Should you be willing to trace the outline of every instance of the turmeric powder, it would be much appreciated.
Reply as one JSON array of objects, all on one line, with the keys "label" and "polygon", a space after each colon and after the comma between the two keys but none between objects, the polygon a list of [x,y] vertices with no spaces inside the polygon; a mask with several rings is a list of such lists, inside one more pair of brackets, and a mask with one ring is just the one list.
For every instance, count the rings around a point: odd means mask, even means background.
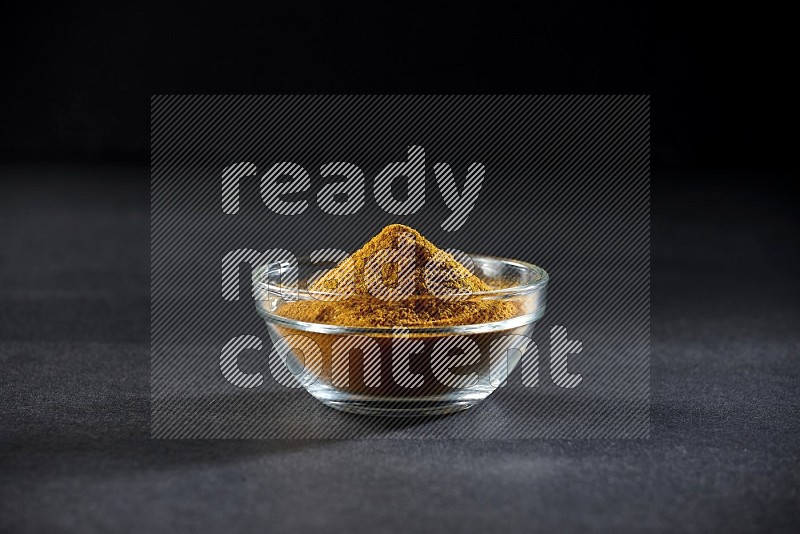
[{"label": "turmeric powder", "polygon": [[308,322],[360,327],[425,327],[448,326],[495,322],[508,319],[519,313],[515,303],[497,300],[469,298],[471,294],[492,289],[449,254],[435,246],[416,231],[404,225],[394,224],[386,227],[359,250],[309,285],[309,292],[321,294],[319,300],[301,300],[282,304],[277,313],[287,318]]}]

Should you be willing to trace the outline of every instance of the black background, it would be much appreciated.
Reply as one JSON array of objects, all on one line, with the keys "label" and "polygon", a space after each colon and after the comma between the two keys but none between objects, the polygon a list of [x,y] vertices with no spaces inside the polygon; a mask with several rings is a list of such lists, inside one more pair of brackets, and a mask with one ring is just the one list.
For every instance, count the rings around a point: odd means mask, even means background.
[{"label": "black background", "polygon": [[7,93],[2,151],[8,159],[70,158],[148,161],[148,98],[154,94],[438,93],[443,94],[651,94],[653,99],[653,149],[655,166],[791,168],[791,136],[778,133],[791,127],[792,99],[789,18],[778,11],[719,9],[671,5],[656,13],[644,2],[625,7],[570,2],[518,3],[503,5],[470,1],[451,5],[436,2],[415,9],[408,5],[359,7],[328,3],[269,3],[247,7],[161,2],[127,7],[21,4],[4,13],[2,39],[4,89]]},{"label": "black background", "polygon": [[[798,519],[798,270],[799,231],[795,195],[796,89],[792,84],[791,17],[764,6],[709,8],[687,5],[613,7],[571,2],[430,4],[417,8],[404,4],[365,7],[287,2],[239,8],[230,3],[208,5],[162,2],[127,6],[20,3],[4,7],[1,35],[3,108],[0,136],[0,282],[0,355],[4,368],[0,384],[0,530],[231,530],[312,528],[323,531],[548,529],[725,531],[789,530]],[[403,442],[158,442],[149,440],[149,266],[148,171],[150,95],[171,93],[612,93],[652,95],[652,433],[643,441]]]}]

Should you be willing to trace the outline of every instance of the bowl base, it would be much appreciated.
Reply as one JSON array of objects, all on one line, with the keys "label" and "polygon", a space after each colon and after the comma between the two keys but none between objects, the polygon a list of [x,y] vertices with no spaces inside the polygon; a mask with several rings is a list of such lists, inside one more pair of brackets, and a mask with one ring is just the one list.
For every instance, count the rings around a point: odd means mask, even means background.
[{"label": "bowl base", "polygon": [[364,415],[390,417],[420,417],[442,415],[462,411],[470,408],[480,402],[480,400],[427,401],[394,401],[378,400],[374,401],[354,400],[324,400],[320,399],[323,404],[334,409],[345,412]]}]

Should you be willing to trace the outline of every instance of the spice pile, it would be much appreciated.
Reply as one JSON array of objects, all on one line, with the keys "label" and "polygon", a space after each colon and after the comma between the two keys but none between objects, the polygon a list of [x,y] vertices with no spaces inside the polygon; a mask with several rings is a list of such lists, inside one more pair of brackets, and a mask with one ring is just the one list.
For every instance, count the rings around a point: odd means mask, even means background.
[{"label": "spice pile", "polygon": [[301,300],[284,304],[277,312],[284,317],[306,322],[362,327],[423,327],[448,326],[495,322],[513,317],[518,312],[511,302],[470,298],[469,294],[492,289],[449,254],[436,247],[416,231],[404,225],[395,224],[386,227],[359,250],[310,285],[310,291],[346,294],[346,298],[339,297],[334,300]]}]

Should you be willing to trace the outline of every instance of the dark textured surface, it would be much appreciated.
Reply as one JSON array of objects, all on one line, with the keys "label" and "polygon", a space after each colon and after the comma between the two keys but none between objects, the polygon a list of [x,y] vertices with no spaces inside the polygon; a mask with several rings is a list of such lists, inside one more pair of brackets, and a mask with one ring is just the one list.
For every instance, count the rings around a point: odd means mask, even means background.
[{"label": "dark textured surface", "polygon": [[636,441],[155,441],[149,439],[149,226],[146,170],[3,167],[0,206],[0,531],[193,531],[300,530],[366,532],[488,531],[585,530],[733,531],[790,530],[798,522],[800,359],[797,265],[800,232],[790,197],[778,177],[719,174],[688,176],[655,175],[653,197],[652,352],[651,368],[652,438]]}]

